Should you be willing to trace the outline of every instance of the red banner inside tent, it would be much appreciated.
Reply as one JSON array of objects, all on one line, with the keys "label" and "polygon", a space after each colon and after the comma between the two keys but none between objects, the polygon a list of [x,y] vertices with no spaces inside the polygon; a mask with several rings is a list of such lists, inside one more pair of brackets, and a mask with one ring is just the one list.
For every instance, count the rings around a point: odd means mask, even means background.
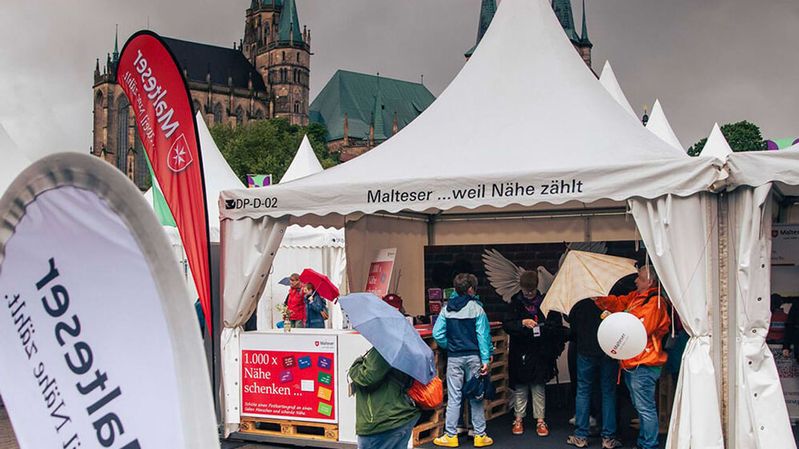
[{"label": "red banner inside tent", "polygon": [[149,31],[140,31],[133,35],[126,43],[121,53],[117,71],[117,81],[123,88],[135,113],[138,132],[164,196],[175,219],[187,256],[204,314],[207,330],[212,331],[209,249],[205,186],[198,136],[189,91],[177,62],[158,35]]}]

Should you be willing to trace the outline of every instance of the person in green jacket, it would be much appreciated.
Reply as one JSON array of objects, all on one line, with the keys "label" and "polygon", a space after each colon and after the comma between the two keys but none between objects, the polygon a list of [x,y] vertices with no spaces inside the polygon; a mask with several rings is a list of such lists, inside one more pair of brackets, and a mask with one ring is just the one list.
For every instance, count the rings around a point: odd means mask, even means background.
[{"label": "person in green jacket", "polygon": [[406,393],[413,380],[407,375],[391,367],[377,351],[373,348],[353,363],[349,370],[349,377],[355,390],[356,402],[356,431],[359,449],[406,449],[414,427],[420,416],[420,411]]}]

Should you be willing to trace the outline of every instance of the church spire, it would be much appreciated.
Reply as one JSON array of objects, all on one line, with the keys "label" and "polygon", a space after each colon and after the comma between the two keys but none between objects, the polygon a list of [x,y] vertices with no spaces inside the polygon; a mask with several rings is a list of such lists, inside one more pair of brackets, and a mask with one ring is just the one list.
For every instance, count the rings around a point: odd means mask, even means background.
[{"label": "church spire", "polygon": [[463,55],[467,58],[469,58],[479,44],[491,23],[496,12],[497,7],[495,0],[482,0],[481,7],[480,16],[478,24],[478,31],[475,45]]},{"label": "church spire", "polygon": [[557,17],[562,27],[571,41],[575,43],[579,43],[580,39],[576,32],[573,13],[571,4],[571,0],[553,0],[552,6]]},{"label": "church spire", "polygon": [[581,46],[585,46],[592,47],[593,45],[590,40],[588,36],[586,13],[585,0],[583,0],[582,11],[583,12],[582,19],[582,28],[581,32],[580,41]]},{"label": "church spire", "polygon": [[278,28],[278,40],[280,44],[300,45],[304,43],[303,34],[301,31],[296,4],[294,0],[285,0],[280,14]]},{"label": "church spire", "polygon": [[370,128],[370,145],[374,145],[377,142],[382,142],[388,138],[385,131],[385,121],[383,112],[384,106],[380,86],[380,76],[378,72],[377,77],[377,89],[372,116],[372,122]]},{"label": "church spire", "polygon": [[113,57],[112,61],[115,63],[118,62],[119,58],[118,39],[118,24],[116,25],[114,46]]}]

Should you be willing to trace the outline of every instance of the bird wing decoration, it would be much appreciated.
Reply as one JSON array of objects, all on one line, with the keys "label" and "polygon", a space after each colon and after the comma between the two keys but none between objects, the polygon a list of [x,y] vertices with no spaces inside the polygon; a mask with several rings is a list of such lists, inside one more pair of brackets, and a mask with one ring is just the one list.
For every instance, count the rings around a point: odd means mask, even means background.
[{"label": "bird wing decoration", "polygon": [[589,252],[600,254],[607,254],[607,246],[606,242],[572,242],[566,245],[569,250]]},{"label": "bird wing decoration", "polygon": [[496,249],[486,249],[482,255],[485,271],[490,283],[505,302],[509,302],[514,294],[515,294],[521,289],[520,282],[520,277],[522,273],[526,271],[503,256]]},{"label": "bird wing decoration", "polygon": [[538,279],[538,289],[541,294],[545,295],[548,291],[554,280],[555,275],[551,273],[545,268],[542,266],[537,267]]}]

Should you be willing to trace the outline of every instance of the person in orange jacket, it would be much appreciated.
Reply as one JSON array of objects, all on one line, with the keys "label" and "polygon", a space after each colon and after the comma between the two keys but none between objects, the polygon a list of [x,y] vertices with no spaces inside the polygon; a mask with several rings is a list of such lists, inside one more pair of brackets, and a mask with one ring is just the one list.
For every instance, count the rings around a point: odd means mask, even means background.
[{"label": "person in orange jacket", "polygon": [[620,312],[628,312],[640,319],[646,331],[647,341],[644,351],[634,358],[621,361],[620,365],[634,406],[640,418],[640,429],[637,441],[637,449],[655,449],[659,448],[658,437],[658,419],[655,394],[662,367],[666,362],[668,357],[662,345],[663,339],[669,331],[670,321],[666,301],[659,295],[657,275],[651,266],[644,266],[638,270],[638,276],[635,282],[636,290],[624,296],[610,296],[595,298],[597,306],[604,311],[602,315],[603,319],[611,313]]}]

